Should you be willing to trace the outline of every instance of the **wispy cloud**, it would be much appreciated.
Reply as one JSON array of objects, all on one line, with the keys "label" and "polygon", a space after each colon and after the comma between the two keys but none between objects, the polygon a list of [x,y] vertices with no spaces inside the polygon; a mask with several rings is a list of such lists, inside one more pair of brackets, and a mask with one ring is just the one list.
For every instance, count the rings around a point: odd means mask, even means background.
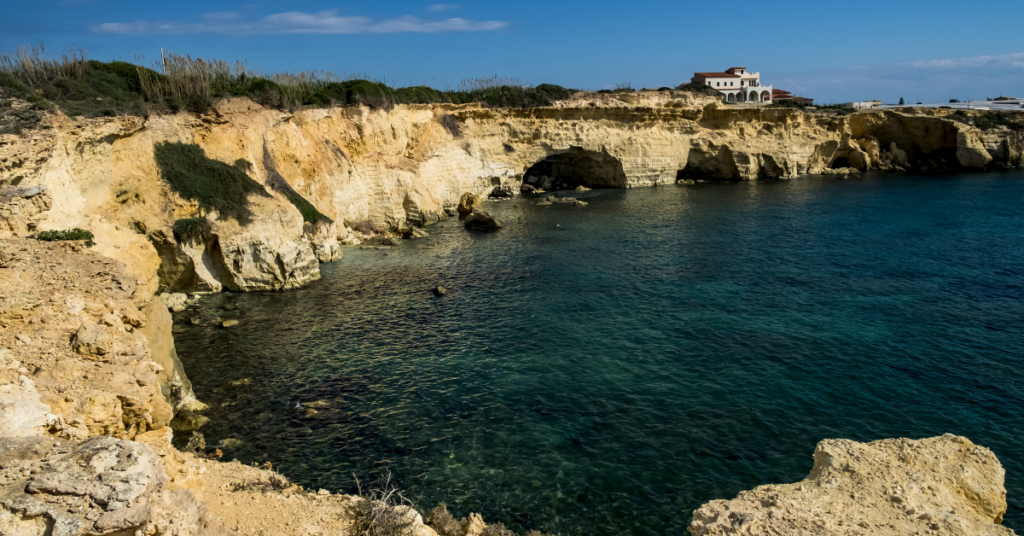
[{"label": "wispy cloud", "polygon": [[223,12],[204,14],[198,22],[186,23],[163,21],[143,20],[132,22],[109,22],[92,26],[91,31],[98,33],[127,34],[170,34],[215,33],[244,35],[267,34],[361,34],[465,32],[498,30],[509,25],[504,21],[475,21],[458,18],[439,20],[423,19],[412,15],[377,21],[367,17],[355,17],[338,16],[336,9],[317,13],[291,12],[273,14],[257,20],[250,20],[237,13]]},{"label": "wispy cloud", "polygon": [[992,55],[981,55],[973,57],[959,57],[951,59],[930,59],[923,61],[908,61],[904,64],[898,64],[901,66],[924,69],[951,69],[994,68],[1005,68],[1024,69],[1024,52],[1015,52],[1010,54]]},{"label": "wispy cloud", "polygon": [[453,4],[435,4],[428,7],[428,10],[434,12],[438,11],[442,11],[456,9],[462,6]]}]

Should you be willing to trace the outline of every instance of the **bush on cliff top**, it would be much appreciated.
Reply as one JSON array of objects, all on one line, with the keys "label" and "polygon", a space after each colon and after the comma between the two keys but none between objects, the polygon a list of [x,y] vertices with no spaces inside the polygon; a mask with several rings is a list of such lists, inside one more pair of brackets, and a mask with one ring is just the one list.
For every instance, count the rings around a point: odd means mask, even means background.
[{"label": "bush on cliff top", "polygon": [[253,194],[269,197],[264,187],[249,177],[236,167],[208,158],[202,148],[196,145],[176,142],[161,142],[154,145],[154,156],[162,178],[172,190],[184,198],[196,201],[203,212],[216,211],[221,217],[234,217],[242,226],[250,222],[252,214],[248,206],[248,197]]},{"label": "bush on cliff top", "polygon": [[0,99],[16,97],[38,105],[45,109],[56,106],[69,116],[95,117],[129,115],[147,117],[152,113],[177,113],[181,111],[203,114],[211,109],[216,99],[231,97],[247,97],[264,106],[292,110],[305,106],[366,105],[376,109],[388,109],[397,104],[464,103],[484,103],[490,106],[511,107],[549,106],[552,102],[568,98],[574,91],[556,85],[544,84],[534,87],[509,79],[494,77],[463,81],[458,91],[441,91],[425,86],[391,88],[382,82],[369,80],[364,77],[347,79],[332,73],[320,71],[263,74],[249,69],[243,64],[166,53],[153,69],[121,61],[103,62],[87,59],[78,50],[56,57],[49,54],[40,46],[20,49],[10,54],[0,53]]}]

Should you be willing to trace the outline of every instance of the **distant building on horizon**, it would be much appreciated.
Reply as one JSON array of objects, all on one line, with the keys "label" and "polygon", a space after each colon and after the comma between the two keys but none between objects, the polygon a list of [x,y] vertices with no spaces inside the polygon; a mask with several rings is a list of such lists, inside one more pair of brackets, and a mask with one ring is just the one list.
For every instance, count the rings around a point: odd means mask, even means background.
[{"label": "distant building on horizon", "polygon": [[732,67],[723,72],[697,72],[689,83],[705,85],[712,87],[725,95],[725,101],[729,103],[773,103],[772,86],[761,86],[760,73],[750,73],[746,67]]},{"label": "distant building on horizon", "polygon": [[883,103],[879,100],[873,100],[871,101],[865,101],[849,102],[841,104],[840,106],[850,109],[869,109],[877,107]]}]

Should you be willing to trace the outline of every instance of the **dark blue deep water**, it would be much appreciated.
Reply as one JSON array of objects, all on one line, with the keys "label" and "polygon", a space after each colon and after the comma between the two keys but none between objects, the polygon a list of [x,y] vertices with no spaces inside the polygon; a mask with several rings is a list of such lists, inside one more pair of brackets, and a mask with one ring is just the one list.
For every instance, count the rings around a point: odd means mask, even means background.
[{"label": "dark blue deep water", "polygon": [[[389,470],[423,511],[444,500],[460,516],[474,511],[517,530],[536,529],[565,535],[684,534],[691,511],[704,502],[767,483],[795,482],[807,476],[815,443],[825,438],[875,439],[960,434],[994,450],[1006,468],[1009,503],[1006,525],[1024,530],[1024,258],[1024,172],[944,177],[872,176],[847,181],[807,178],[789,181],[710,184],[582,193],[589,206],[534,206],[527,199],[486,205],[506,226],[496,234],[470,234],[452,220],[428,228],[431,237],[381,251],[349,248],[343,260],[323,267],[323,279],[296,292],[212,295],[177,318],[175,341],[199,397],[214,406],[205,433],[210,446],[229,438],[243,442],[224,454],[247,463],[267,460],[306,487],[354,492],[353,474],[365,482]],[[211,325],[216,317],[238,317],[242,324],[226,330]],[[248,388],[223,389],[223,381],[253,378]],[[294,406],[322,401],[312,419]],[[430,295],[437,283],[450,289],[443,299]]]}]

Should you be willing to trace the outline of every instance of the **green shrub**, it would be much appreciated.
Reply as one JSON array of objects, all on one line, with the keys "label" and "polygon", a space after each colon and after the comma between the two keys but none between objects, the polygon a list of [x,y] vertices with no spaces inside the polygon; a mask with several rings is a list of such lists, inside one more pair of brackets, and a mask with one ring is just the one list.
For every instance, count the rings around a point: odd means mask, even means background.
[{"label": "green shrub", "polygon": [[86,247],[91,247],[95,245],[94,236],[92,232],[77,228],[69,230],[60,230],[42,231],[36,235],[36,240],[47,241],[66,241],[85,240]]},{"label": "green shrub", "polygon": [[190,242],[196,244],[205,242],[212,235],[212,225],[210,221],[204,217],[198,217],[176,220],[172,227],[174,238],[180,243]]},{"label": "green shrub", "polygon": [[185,108],[194,114],[201,115],[205,113],[212,107],[213,103],[212,99],[208,96],[204,95],[192,95],[185,101]]},{"label": "green shrub", "polygon": [[407,104],[452,103],[451,98],[446,94],[435,89],[424,86],[411,87],[396,89],[395,92],[399,103]]},{"label": "green shrub", "polygon": [[154,156],[162,178],[172,190],[184,198],[196,201],[202,211],[216,211],[223,217],[233,217],[243,226],[251,220],[252,214],[248,206],[248,196],[255,194],[270,197],[265,188],[234,166],[208,158],[198,145],[173,142],[159,142],[154,147]]}]

